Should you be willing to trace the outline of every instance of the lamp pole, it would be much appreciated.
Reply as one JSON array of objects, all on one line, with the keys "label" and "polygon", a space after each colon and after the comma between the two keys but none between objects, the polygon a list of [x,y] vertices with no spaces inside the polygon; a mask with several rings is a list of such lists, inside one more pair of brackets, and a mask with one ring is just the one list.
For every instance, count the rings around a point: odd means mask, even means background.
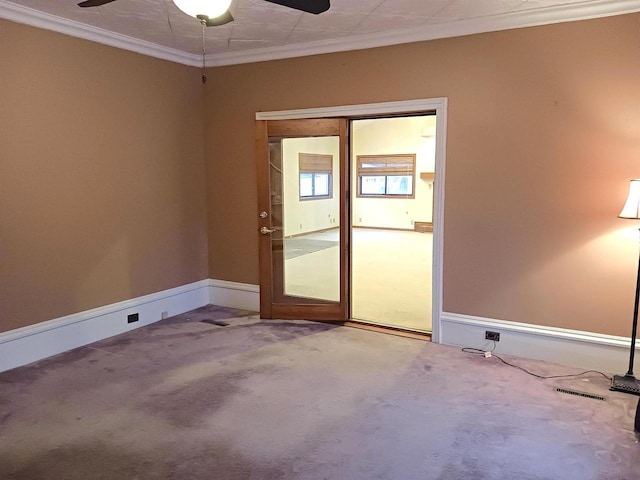
[{"label": "lamp pole", "polygon": [[[626,392],[640,396],[640,384],[636,379],[634,375],[634,364],[636,340],[640,294],[640,251],[639,253],[634,308],[628,370],[625,375],[614,375],[611,381],[610,390]],[[629,192],[628,197],[620,214],[619,218],[640,220],[640,179],[635,179],[630,182]],[[640,228],[639,230],[639,250],[640,248]]]},{"label": "lamp pole", "polygon": [[[628,377],[632,377],[635,379],[633,370],[634,368],[634,363],[635,349],[637,329],[638,315],[638,308],[640,297],[640,251],[639,253],[638,268],[636,286],[633,318],[631,340],[631,344],[629,364],[628,371],[626,375]],[[639,229],[639,246],[640,244],[640,227]]]}]

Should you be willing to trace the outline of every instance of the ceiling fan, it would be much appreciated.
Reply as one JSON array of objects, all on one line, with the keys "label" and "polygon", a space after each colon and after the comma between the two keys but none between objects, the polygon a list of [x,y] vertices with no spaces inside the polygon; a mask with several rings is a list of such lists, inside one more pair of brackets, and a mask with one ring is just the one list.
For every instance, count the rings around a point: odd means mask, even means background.
[{"label": "ceiling fan", "polygon": [[[226,24],[235,20],[228,9],[232,0],[212,0],[208,1],[186,0],[173,0],[177,7],[187,14],[195,17],[202,21],[206,26],[217,26]],[[264,0],[266,1],[301,11],[314,14],[320,14],[330,8],[330,0]],[[112,2],[116,0],[88,0],[78,3],[78,6],[84,8],[101,6]]]}]

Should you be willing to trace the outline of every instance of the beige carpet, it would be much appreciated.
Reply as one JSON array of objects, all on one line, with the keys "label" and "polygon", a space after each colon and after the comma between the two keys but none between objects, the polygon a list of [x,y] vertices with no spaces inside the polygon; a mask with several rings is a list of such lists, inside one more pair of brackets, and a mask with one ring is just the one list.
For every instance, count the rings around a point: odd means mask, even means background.
[{"label": "beige carpet", "polygon": [[[352,318],[375,324],[398,327],[430,333],[432,325],[431,301],[432,293],[432,233],[355,228],[353,232],[352,265]],[[286,294],[337,301],[339,294],[338,286],[339,270],[339,247],[333,247],[292,258],[285,262]],[[338,241],[338,230],[334,230],[295,238],[306,238],[311,241],[326,240]]]}]

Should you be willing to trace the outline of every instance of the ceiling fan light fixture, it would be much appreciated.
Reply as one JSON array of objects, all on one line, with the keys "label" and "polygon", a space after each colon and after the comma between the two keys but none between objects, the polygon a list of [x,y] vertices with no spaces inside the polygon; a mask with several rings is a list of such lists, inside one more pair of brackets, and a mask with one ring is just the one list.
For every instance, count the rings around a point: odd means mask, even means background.
[{"label": "ceiling fan light fixture", "polygon": [[229,9],[232,0],[173,0],[174,4],[182,11],[190,16],[198,18],[205,17],[213,19],[222,15]]}]

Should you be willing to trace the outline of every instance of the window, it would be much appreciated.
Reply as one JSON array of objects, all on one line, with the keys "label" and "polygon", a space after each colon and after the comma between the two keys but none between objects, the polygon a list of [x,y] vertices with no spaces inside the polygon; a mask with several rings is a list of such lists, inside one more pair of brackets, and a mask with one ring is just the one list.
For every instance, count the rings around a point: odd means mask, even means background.
[{"label": "window", "polygon": [[415,198],[414,190],[416,154],[399,154],[397,155],[357,155],[357,197]]},{"label": "window", "polygon": [[333,155],[299,153],[299,176],[300,200],[328,199],[332,197],[332,183]]}]

